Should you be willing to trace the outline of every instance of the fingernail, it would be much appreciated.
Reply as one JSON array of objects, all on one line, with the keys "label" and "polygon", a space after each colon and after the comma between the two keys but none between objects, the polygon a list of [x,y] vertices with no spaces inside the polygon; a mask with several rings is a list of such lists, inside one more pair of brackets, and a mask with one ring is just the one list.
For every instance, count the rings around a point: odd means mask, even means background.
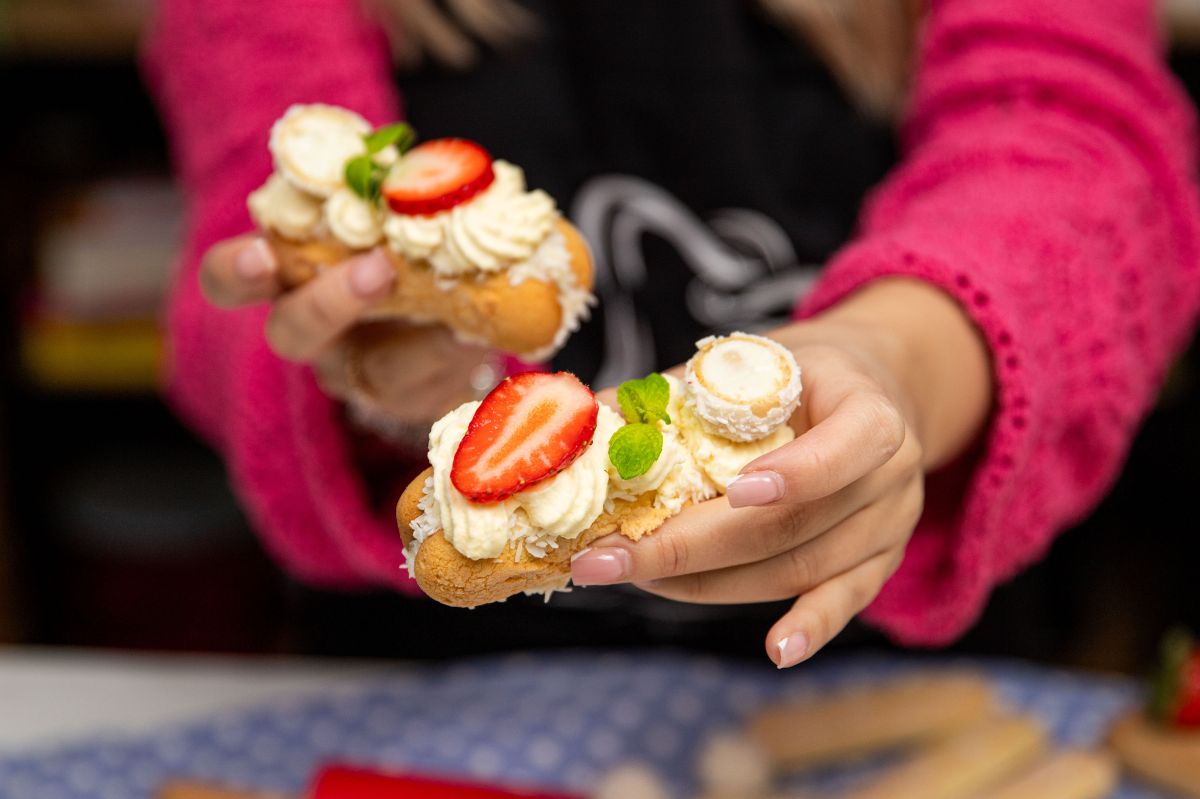
[{"label": "fingernail", "polygon": [[578,585],[600,585],[620,582],[627,578],[631,571],[631,560],[628,552],[620,548],[610,547],[607,548],[586,549],[574,556],[571,562],[572,581]]},{"label": "fingernail", "polygon": [[773,471],[757,471],[737,476],[727,487],[727,496],[730,506],[734,508],[765,505],[781,499],[784,494],[784,481],[781,475]]},{"label": "fingernail", "polygon": [[262,238],[258,238],[239,251],[235,257],[234,266],[235,270],[240,277],[246,280],[256,280],[273,272],[276,267],[276,260],[274,254],[266,240]]},{"label": "fingernail", "polygon": [[784,638],[777,643],[778,657],[776,664],[779,669],[789,668],[803,661],[807,655],[809,645],[807,635],[802,632],[798,632]]},{"label": "fingernail", "polygon": [[373,297],[392,281],[394,277],[394,271],[388,256],[381,250],[377,250],[356,258],[349,271],[349,279],[352,290],[361,297]]}]

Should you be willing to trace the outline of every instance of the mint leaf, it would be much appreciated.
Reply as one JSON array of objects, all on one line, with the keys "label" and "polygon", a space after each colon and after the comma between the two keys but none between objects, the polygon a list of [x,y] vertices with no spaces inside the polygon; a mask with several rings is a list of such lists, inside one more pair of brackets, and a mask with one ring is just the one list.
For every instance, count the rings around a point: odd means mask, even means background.
[{"label": "mint leaf", "polygon": [[671,423],[666,410],[670,399],[670,387],[668,382],[661,374],[653,373],[644,378],[626,381],[618,387],[617,396],[620,409],[627,422],[631,424],[650,423],[660,420]]},{"label": "mint leaf", "polygon": [[394,144],[402,155],[411,147],[415,140],[416,136],[414,129],[406,123],[401,122],[384,126],[364,136],[364,142],[366,146],[368,155],[374,155]]},{"label": "mint leaf", "polygon": [[345,182],[353,192],[364,200],[371,201],[377,196],[381,180],[376,175],[376,166],[369,155],[361,155],[350,160],[346,165],[344,173]]},{"label": "mint leaf", "polygon": [[617,469],[621,478],[628,480],[645,474],[660,457],[663,447],[663,437],[661,432],[654,424],[638,423],[627,425],[617,430],[610,440],[609,447],[609,459]]}]

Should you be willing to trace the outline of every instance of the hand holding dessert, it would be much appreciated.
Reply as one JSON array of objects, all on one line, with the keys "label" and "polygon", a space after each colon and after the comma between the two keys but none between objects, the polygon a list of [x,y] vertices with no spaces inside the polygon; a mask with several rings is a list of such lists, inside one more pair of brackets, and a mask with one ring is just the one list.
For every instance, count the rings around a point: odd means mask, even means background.
[{"label": "hand holding dessert", "polygon": [[[880,281],[820,318],[782,328],[770,339],[742,334],[702,341],[680,378],[654,375],[625,384],[609,399],[621,412],[594,402],[572,375],[518,377],[479,405],[465,405],[435,425],[430,442],[431,471],[410,485],[397,510],[415,577],[439,601],[470,606],[518,593],[561,588],[569,575],[577,585],[631,582],[665,597],[695,602],[740,603],[800,597],[767,636],[768,655],[780,666],[791,666],[818,650],[875,597],[898,566],[922,509],[924,472],[956,458],[978,434],[988,409],[987,351],[954,302],[930,287],[904,281]],[[800,363],[804,365],[804,400],[798,407]],[[930,331],[909,338],[904,330]]]},{"label": "hand holding dessert", "polygon": [[597,541],[571,564],[574,584],[632,583],[663,597],[698,603],[742,603],[799,598],[766,636],[767,655],[781,668],[797,664],[819,650],[875,598],[902,561],[907,543],[922,512],[925,473],[958,457],[978,435],[989,409],[989,381],[986,348],[956,303],[936,289],[911,281],[883,280],[866,287],[820,317],[784,327],[773,334],[804,368],[804,400],[789,422],[798,436],[738,468],[725,497],[685,509],[650,536],[636,542],[614,536]]},{"label": "hand holding dessert", "polygon": [[[201,285],[211,302],[226,309],[270,301],[265,333],[271,348],[283,358],[312,365],[326,391],[340,398],[354,397],[395,420],[425,425],[473,393],[471,373],[489,365],[496,349],[538,359],[553,353],[579,324],[593,301],[591,262],[585,243],[544,192],[527,190],[520,168],[493,158],[480,145],[461,139],[438,139],[415,145],[412,129],[402,123],[375,130],[356,113],[329,105],[294,105],[275,125],[269,138],[275,171],[247,200],[259,232],[222,242],[210,249],[201,266]],[[438,363],[444,373],[428,373]]]},{"label": "hand holding dessert", "polygon": [[270,241],[283,283],[291,288],[315,279],[330,266],[377,247],[393,269],[393,290],[370,309],[370,316],[445,325],[465,342],[489,346],[538,361],[554,353],[585,316],[593,299],[591,257],[579,233],[562,218],[553,199],[541,190],[528,191],[521,168],[492,156],[478,143],[454,137],[415,143],[415,132],[403,122],[373,130],[365,120],[349,110],[323,105],[296,105],[275,124],[269,141],[276,172],[247,199],[251,215]]}]

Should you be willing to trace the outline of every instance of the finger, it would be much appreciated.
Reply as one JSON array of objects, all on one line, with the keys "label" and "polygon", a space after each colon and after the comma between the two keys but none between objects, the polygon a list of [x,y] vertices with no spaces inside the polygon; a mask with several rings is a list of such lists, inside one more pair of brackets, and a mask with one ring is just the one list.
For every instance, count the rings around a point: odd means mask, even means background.
[{"label": "finger", "polygon": [[201,262],[199,275],[201,290],[207,300],[218,307],[231,308],[268,300],[280,293],[280,286],[277,277],[277,260],[268,242],[260,236],[245,235],[218,243],[207,252]]},{"label": "finger", "polygon": [[344,399],[348,397],[351,389],[347,366],[347,357],[346,347],[340,343],[326,348],[317,355],[312,362],[313,372],[323,392],[327,395],[335,398]]},{"label": "finger", "polygon": [[804,503],[828,496],[888,462],[905,443],[905,425],[903,417],[887,397],[878,390],[859,390],[847,394],[827,417],[791,442],[752,461],[728,486],[726,495],[734,508],[781,503]]},{"label": "finger", "polygon": [[668,599],[703,604],[731,604],[774,601],[796,597],[878,555],[895,547],[909,535],[919,519],[922,503],[922,493],[919,481],[914,481],[911,487],[859,511],[845,521],[806,543],[770,558],[753,563],[637,584],[639,588]]},{"label": "finger", "polygon": [[307,284],[280,298],[274,305],[266,323],[265,333],[270,346],[281,358],[301,362],[310,362],[338,337],[359,320],[363,313],[389,294],[395,281],[395,271],[387,255],[381,250],[374,251],[351,258],[332,268],[325,270]]},{"label": "finger", "polygon": [[871,481],[864,481],[814,503],[735,510],[721,497],[688,507],[658,528],[653,535],[636,542],[617,534],[607,536],[574,557],[571,564],[573,581],[578,585],[594,585],[624,582],[643,582],[707,571],[759,561],[784,552],[821,534],[865,506],[875,494]]},{"label": "finger", "polygon": [[765,640],[768,657],[780,668],[789,668],[809,658],[832,640],[853,618],[873,601],[888,578],[895,572],[903,558],[903,549],[897,548],[876,556],[847,572],[831,579],[801,596],[789,611],[772,627]]}]

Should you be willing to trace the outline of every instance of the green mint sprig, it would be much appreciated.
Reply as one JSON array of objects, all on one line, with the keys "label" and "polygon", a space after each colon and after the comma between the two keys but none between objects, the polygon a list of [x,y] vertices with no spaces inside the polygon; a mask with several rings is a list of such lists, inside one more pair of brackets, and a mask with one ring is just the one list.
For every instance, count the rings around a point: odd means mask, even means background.
[{"label": "green mint sprig", "polygon": [[652,373],[645,378],[626,381],[619,386],[617,393],[618,403],[622,413],[629,424],[648,423],[660,420],[671,423],[667,412],[670,396],[670,387],[668,382],[661,374]]},{"label": "green mint sprig", "polygon": [[378,203],[382,193],[382,187],[388,168],[376,163],[375,156],[389,146],[395,146],[402,156],[412,147],[416,140],[416,134],[413,128],[406,123],[394,123],[377,129],[363,137],[366,152],[348,161],[345,167],[344,178],[347,185],[357,196],[371,203]]},{"label": "green mint sprig", "polygon": [[627,424],[615,433],[609,442],[609,457],[621,478],[627,480],[643,475],[651,468],[661,455],[663,447],[663,436],[656,423],[660,421],[671,423],[667,410],[670,397],[670,385],[661,374],[653,373],[642,379],[626,381],[619,386],[617,393],[618,403]]}]

